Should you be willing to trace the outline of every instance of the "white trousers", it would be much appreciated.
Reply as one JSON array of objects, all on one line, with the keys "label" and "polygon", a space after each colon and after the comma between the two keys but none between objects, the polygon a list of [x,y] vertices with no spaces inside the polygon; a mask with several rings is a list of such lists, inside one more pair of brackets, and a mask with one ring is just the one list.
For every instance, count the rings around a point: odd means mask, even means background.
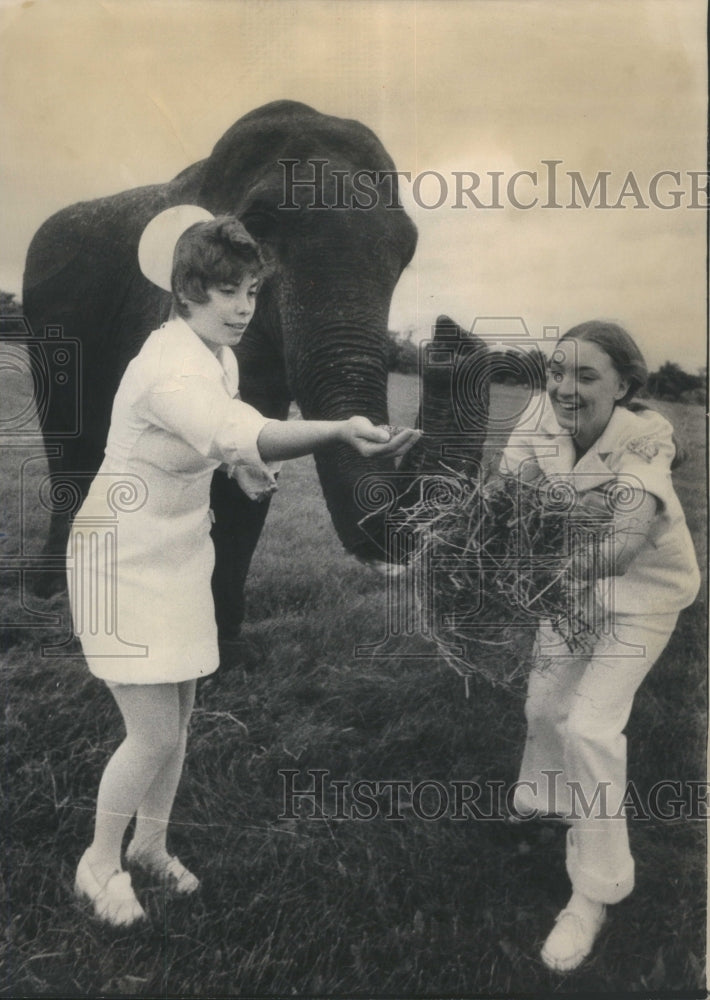
[{"label": "white trousers", "polygon": [[546,655],[555,644],[560,654],[560,640],[547,625],[538,632],[538,661],[530,676],[525,711],[528,729],[519,780],[526,785],[520,791],[521,800],[543,813],[558,813],[568,822],[566,867],[574,889],[602,903],[616,903],[632,891],[634,883],[634,863],[630,851],[623,803],[626,790],[626,738],[623,734],[637,689],[665,647],[677,622],[678,614],[634,616],[618,614],[611,621],[611,635],[599,638],[591,655]]}]

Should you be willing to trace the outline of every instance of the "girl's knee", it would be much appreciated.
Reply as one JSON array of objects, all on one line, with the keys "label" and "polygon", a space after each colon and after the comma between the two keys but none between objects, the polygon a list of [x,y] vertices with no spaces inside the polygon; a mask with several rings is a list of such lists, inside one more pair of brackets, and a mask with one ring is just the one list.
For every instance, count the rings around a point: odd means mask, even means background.
[{"label": "girl's knee", "polygon": [[565,737],[568,743],[608,745],[624,738],[620,726],[616,724],[614,720],[582,706],[575,706],[568,716],[565,726]]},{"label": "girl's knee", "polygon": [[161,765],[171,757],[180,748],[182,737],[180,728],[176,725],[168,727],[157,727],[149,732],[134,731],[128,733],[127,738],[134,746],[137,751],[147,760],[153,760],[156,764]]},{"label": "girl's knee", "polygon": [[553,725],[557,723],[563,715],[559,703],[552,698],[537,696],[533,696],[527,698],[524,708],[525,717],[529,727],[533,727],[543,725]]},{"label": "girl's knee", "polygon": [[183,721],[180,704],[180,695],[177,685],[147,685],[142,687],[134,685],[116,689],[112,691],[122,713],[126,730],[126,739],[145,759],[162,763],[178,750],[184,737]]}]

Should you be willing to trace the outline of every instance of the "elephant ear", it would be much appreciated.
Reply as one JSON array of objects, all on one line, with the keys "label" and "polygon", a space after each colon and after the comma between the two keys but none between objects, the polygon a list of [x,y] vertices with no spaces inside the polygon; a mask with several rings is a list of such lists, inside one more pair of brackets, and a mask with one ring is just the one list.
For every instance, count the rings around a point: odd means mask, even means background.
[{"label": "elephant ear", "polygon": [[469,475],[478,475],[488,424],[490,392],[489,349],[482,339],[469,333],[447,316],[438,316],[432,341],[423,347],[420,392],[420,406],[416,424],[423,432],[422,438],[404,459],[399,471],[420,474],[454,471]]}]

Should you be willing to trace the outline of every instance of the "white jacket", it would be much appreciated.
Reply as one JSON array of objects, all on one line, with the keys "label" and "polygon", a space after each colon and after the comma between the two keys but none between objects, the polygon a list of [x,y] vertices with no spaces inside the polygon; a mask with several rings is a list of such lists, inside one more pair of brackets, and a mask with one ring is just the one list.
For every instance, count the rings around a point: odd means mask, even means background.
[{"label": "white jacket", "polygon": [[526,464],[534,462],[548,478],[570,482],[580,494],[615,479],[651,494],[659,501],[659,509],[644,544],[623,575],[598,582],[598,590],[608,610],[624,614],[676,613],[693,602],[699,588],[700,577],[694,548],[680,503],[673,487],[670,467],[675,454],[672,425],[660,414],[651,409],[634,412],[622,406],[617,406],[601,436],[577,462],[574,444],[569,432],[558,424],[548,395],[535,397],[512,432],[501,458],[501,472],[515,474]]}]

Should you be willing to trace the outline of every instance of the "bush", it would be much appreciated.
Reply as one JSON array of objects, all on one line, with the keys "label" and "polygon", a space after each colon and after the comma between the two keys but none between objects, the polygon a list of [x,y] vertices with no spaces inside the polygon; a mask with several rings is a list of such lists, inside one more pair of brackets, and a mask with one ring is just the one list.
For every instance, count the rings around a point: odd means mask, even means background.
[{"label": "bush", "polygon": [[688,404],[698,404],[702,405],[705,403],[706,395],[706,389],[703,387],[697,387],[692,389],[686,389],[680,393],[679,401]]},{"label": "bush", "polygon": [[510,347],[504,350],[490,350],[488,356],[492,382],[507,385],[528,387],[532,392],[541,392],[546,386],[546,360],[539,348],[533,347],[529,352]]},{"label": "bush", "polygon": [[[650,374],[647,383],[648,393],[657,398],[672,401],[704,402],[706,379],[703,374],[693,375],[686,372],[677,363],[666,361],[657,371]],[[689,394],[687,399],[682,398]]]},{"label": "bush", "polygon": [[394,331],[388,331],[387,352],[387,371],[405,374],[417,374],[419,369],[418,354],[418,346],[412,341],[413,331],[410,327],[404,334]]}]

